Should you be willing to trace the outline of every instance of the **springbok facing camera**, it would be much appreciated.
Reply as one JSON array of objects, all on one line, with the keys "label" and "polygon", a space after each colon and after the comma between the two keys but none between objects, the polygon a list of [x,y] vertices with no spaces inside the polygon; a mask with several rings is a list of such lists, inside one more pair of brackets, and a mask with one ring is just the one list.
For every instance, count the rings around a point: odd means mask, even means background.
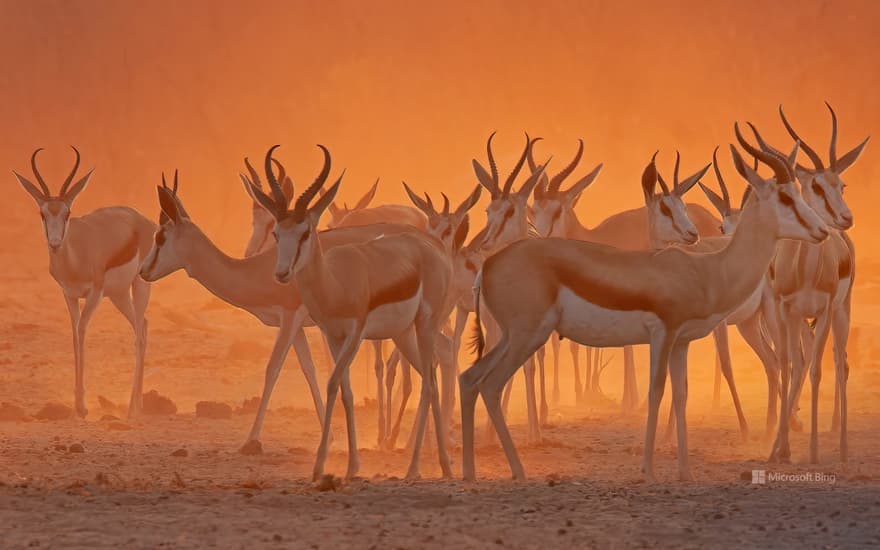
[{"label": "springbok facing camera", "polygon": [[[846,348],[850,326],[852,291],[855,273],[855,245],[845,232],[853,226],[853,216],[843,197],[844,183],[840,175],[857,160],[869,138],[839,158],[837,154],[837,117],[831,106],[826,103],[832,117],[832,130],[829,151],[829,166],[825,166],[820,156],[800,138],[786,118],[780,104],[779,113],[790,136],[799,143],[813,164],[813,170],[797,164],[796,172],[805,200],[832,229],[830,239],[818,245],[798,242],[781,242],[773,266],[773,288],[780,312],[779,354],[782,371],[782,419],[790,417],[795,409],[806,372],[806,366],[800,352],[803,319],[816,318],[815,336],[808,352],[811,383],[811,418],[810,463],[818,463],[818,393],[821,376],[821,361],[829,333],[833,333],[833,344],[837,406],[832,423],[839,421],[839,445],[841,463],[848,459],[846,382],[848,375]],[[769,460],[790,460],[789,422],[780,422],[778,434]],[[772,154],[778,153],[760,139],[761,148]]]},{"label": "springbok facing camera", "polygon": [[[254,196],[274,215],[276,222],[274,233],[278,241],[275,279],[283,283],[295,279],[310,314],[327,337],[335,362],[327,387],[327,418],[331,418],[340,383],[348,379],[350,366],[362,339],[391,339],[422,375],[422,388],[416,422],[416,437],[407,478],[419,477],[419,456],[429,405],[433,412],[441,468],[444,476],[451,476],[438,395],[434,385],[433,358],[435,337],[452,307],[446,305],[452,267],[440,243],[426,235],[410,234],[383,237],[362,244],[337,247],[325,252],[316,236],[319,218],[336,196],[341,180],[341,176],[325,195],[309,206],[329,175],[331,164],[330,152],[322,146],[324,167],[318,176],[289,209],[273,171],[271,161],[276,145],[267,152],[265,166],[272,193],[271,197],[255,186],[250,186]],[[353,399],[350,387],[344,383],[342,397],[346,416],[349,450],[347,477],[353,477],[359,469]],[[327,454],[330,422],[325,422],[313,475],[316,480],[322,476]]]},{"label": "springbok facing camera", "polygon": [[135,369],[128,414],[131,418],[142,411],[144,360],[147,341],[147,322],[145,315],[150,296],[150,285],[138,277],[140,261],[149,249],[156,225],[132,208],[120,206],[104,207],[83,216],[71,217],[73,202],[88,184],[93,169],[73,183],[81,159],[78,150],[72,146],[76,156],[75,163],[56,196],[52,195],[37,167],[36,158],[41,149],[34,151],[31,158],[31,166],[39,188],[19,173],[13,172],[21,185],[38,204],[48,245],[50,273],[62,289],[72,325],[75,362],[75,410],[80,417],[86,417],[84,372],[85,368],[85,341],[89,322],[102,298],[106,296],[131,324],[135,339]]},{"label": "springbok facing camera", "polygon": [[[819,243],[829,236],[822,220],[806,205],[794,183],[794,173],[782,159],[752,147],[734,126],[740,146],[773,169],[776,181],[762,179],[731,146],[737,169],[754,190],[729,245],[716,253],[696,254],[674,247],[656,252],[630,252],[588,242],[553,238],[519,241],[486,261],[475,288],[502,331],[500,342],[483,357],[482,332],[477,324],[478,361],[460,377],[463,441],[463,471],[465,479],[474,480],[474,409],[477,395],[482,395],[516,479],[526,477],[501,412],[500,399],[505,382],[554,331],[587,346],[606,347],[647,343],[651,344],[651,369],[648,416],[642,469],[648,479],[654,478],[653,457],[659,405],[665,388],[667,369],[671,375],[674,407],[677,421],[679,478],[692,479],[688,458],[685,410],[687,395],[687,353],[690,341],[704,337],[754,292],[767,272],[780,239],[796,239]],[[652,162],[642,175],[646,190],[656,185],[657,173]]]}]

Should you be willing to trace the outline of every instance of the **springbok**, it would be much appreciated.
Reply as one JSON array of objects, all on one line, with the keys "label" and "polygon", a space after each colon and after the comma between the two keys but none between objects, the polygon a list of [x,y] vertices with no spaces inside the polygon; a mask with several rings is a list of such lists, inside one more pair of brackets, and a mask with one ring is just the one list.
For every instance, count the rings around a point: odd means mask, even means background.
[{"label": "springbok", "polygon": [[137,277],[138,264],[149,248],[155,225],[134,209],[122,206],[103,207],[80,217],[71,217],[73,201],[86,188],[94,168],[74,183],[80,160],[80,152],[73,146],[76,157],[74,165],[61,186],[57,196],[52,195],[37,167],[36,158],[41,149],[35,150],[31,157],[31,167],[39,188],[19,173],[13,172],[19,183],[38,205],[48,246],[50,274],[60,286],[64,296],[72,326],[75,361],[75,411],[81,418],[86,416],[84,373],[85,369],[85,340],[89,322],[102,298],[106,296],[132,325],[135,342],[135,370],[128,412],[130,418],[142,412],[144,361],[147,342],[147,322],[145,315],[150,296],[150,285]]},{"label": "springbok", "polygon": [[[779,111],[783,124],[793,139],[800,143],[803,150],[813,163],[812,169],[797,164],[796,172],[806,202],[832,230],[830,239],[818,245],[796,242],[781,243],[772,267],[773,288],[780,314],[779,356],[782,369],[782,412],[789,417],[795,409],[806,372],[806,364],[799,351],[801,344],[799,328],[807,318],[816,318],[815,333],[808,355],[811,384],[811,417],[810,462],[818,464],[818,393],[821,376],[821,360],[830,330],[833,335],[836,393],[839,404],[839,445],[841,463],[848,460],[846,384],[849,371],[846,348],[849,333],[852,291],[855,272],[855,255],[853,242],[845,232],[853,226],[853,216],[842,195],[846,186],[840,175],[857,160],[869,138],[839,158],[837,154],[837,117],[830,105],[826,103],[831,115],[832,128],[827,168],[814,149],[801,139],[786,118],[780,104]],[[781,422],[770,460],[790,461],[789,422]],[[768,153],[779,155],[773,148],[761,143]]]},{"label": "springbok", "polygon": [[[492,149],[493,132],[488,138],[486,147],[489,166],[488,172],[476,158],[472,160],[473,169],[479,182],[490,194],[491,200],[486,210],[487,220],[485,231],[482,240],[482,250],[485,257],[489,257],[512,243],[535,235],[534,228],[530,227],[527,215],[528,200],[534,188],[538,183],[549,160],[542,166],[536,169],[517,191],[513,191],[512,187],[525,162],[534,141],[525,133],[526,143],[520,157],[502,186]],[[541,440],[540,420],[535,391],[535,357],[529,357],[524,370],[528,419],[528,439],[533,442]],[[487,339],[494,343],[501,335],[490,315],[486,320]],[[486,425],[486,439],[491,441],[492,435],[491,422]],[[505,409],[510,395],[509,386],[505,395]]]},{"label": "springbok", "polygon": [[[324,251],[320,241],[315,237],[320,216],[337,195],[342,175],[314,205],[308,206],[328,177],[331,166],[330,152],[319,144],[324,156],[324,166],[318,176],[289,209],[274,173],[271,160],[276,144],[266,153],[265,170],[272,192],[272,198],[255,186],[250,186],[255,196],[276,218],[274,233],[278,241],[275,277],[280,284],[295,279],[310,315],[326,335],[335,363],[327,387],[327,418],[332,418],[332,412],[341,381],[343,386],[342,397],[347,423],[349,454],[347,477],[354,477],[359,468],[352,392],[348,383],[349,367],[363,339],[392,339],[401,352],[422,375],[422,388],[416,421],[412,459],[407,474],[408,478],[419,477],[419,457],[429,406],[432,410],[442,474],[448,478],[451,473],[433,368],[434,340],[451,307],[446,304],[451,277],[451,264],[440,243],[426,235],[413,233],[380,237],[366,243],[338,247]],[[314,480],[322,477],[328,449],[330,422],[325,422],[313,474]]]},{"label": "springbok", "polygon": [[[555,329],[560,335],[597,348],[649,343],[651,347],[649,403],[642,470],[649,480],[654,479],[653,458],[658,413],[668,369],[671,375],[673,403],[676,412],[679,476],[683,480],[692,479],[688,458],[685,412],[687,393],[687,353],[690,341],[704,337],[753,293],[767,272],[779,241],[788,238],[822,242],[829,234],[822,220],[806,205],[793,182],[795,176],[783,160],[755,148],[744,139],[735,124],[736,137],[743,148],[773,169],[777,180],[763,180],[731,145],[736,167],[754,189],[742,214],[739,226],[727,246],[715,253],[699,254],[673,247],[658,251],[625,251],[591,242],[553,238],[521,240],[486,260],[474,289],[501,328],[503,337],[484,357],[482,330],[476,325],[477,362],[460,376],[463,442],[463,471],[465,480],[474,480],[474,411],[477,395],[482,395],[516,480],[525,476],[500,408],[501,391],[509,378]],[[653,193],[658,177],[653,162],[643,173],[643,187]]]},{"label": "springbok", "polygon": [[[265,325],[278,328],[275,344],[266,366],[265,381],[257,414],[245,444],[240,448],[243,454],[258,454],[262,452],[261,433],[272,392],[291,346],[293,347],[309,387],[318,420],[323,426],[324,418],[324,405],[318,386],[314,364],[303,327],[315,325],[307,315],[300,294],[295,286],[278,284],[274,279],[275,247],[271,246],[263,252],[241,259],[231,257],[222,252],[188,215],[177,192],[178,183],[175,171],[174,186],[170,190],[163,184],[158,191],[162,222],[153,244],[140,269],[141,278],[148,281],[156,281],[178,270],[183,270],[218,298],[255,316]],[[343,244],[368,241],[383,235],[416,230],[403,226],[385,224],[366,228],[350,228],[319,232],[319,237],[324,247],[330,248]],[[246,190],[251,194],[248,177],[241,175]],[[284,191],[288,198],[293,193],[291,189]]]},{"label": "springbok", "polygon": [[[572,162],[553,178],[544,177],[534,191],[534,200],[529,213],[540,236],[583,240],[604,244],[625,250],[644,250],[664,248],[672,243],[694,243],[702,236],[719,235],[719,220],[701,205],[683,202],[683,196],[706,172],[708,166],[679,182],[680,156],[676,153],[673,187],[671,192],[661,178],[662,194],[646,195],[644,207],[624,211],[611,216],[593,228],[584,227],[574,210],[583,192],[594,180],[602,166],[598,165],[594,170],[566,190],[562,190],[561,186],[579,164],[583,153],[583,140],[579,140],[578,149]],[[624,351],[624,388],[622,402],[622,410],[631,411],[638,406],[638,394],[632,346],[625,346]],[[569,342],[575,373],[575,402],[580,403],[584,396],[580,380],[578,345],[574,342]],[[559,401],[559,382],[558,373],[560,344],[558,335],[554,334],[550,341],[554,352],[553,399]],[[590,355],[588,349],[586,383],[589,384]],[[531,154],[528,159],[530,168],[534,171],[537,167]]]},{"label": "springbok", "polygon": [[[350,209],[345,202],[341,208],[333,201],[328,208],[330,216],[327,222],[327,228],[346,226],[366,225],[376,223],[395,223],[415,226],[424,230],[427,225],[427,220],[419,211],[409,206],[394,204],[386,204],[373,207],[369,207],[376,193],[379,182],[378,178],[373,185],[357,203]],[[322,189],[320,195],[324,195],[327,191]]]}]

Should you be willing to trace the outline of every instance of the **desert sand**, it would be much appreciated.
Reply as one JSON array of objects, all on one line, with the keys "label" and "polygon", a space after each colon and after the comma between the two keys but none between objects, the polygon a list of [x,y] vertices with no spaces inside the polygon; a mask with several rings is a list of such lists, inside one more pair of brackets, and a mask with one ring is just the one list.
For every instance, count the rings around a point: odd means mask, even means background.
[{"label": "desert sand", "polygon": [[[263,435],[264,454],[246,457],[238,453],[253,419],[253,413],[238,411],[229,418],[196,418],[196,402],[213,400],[236,408],[259,393],[274,330],[221,303],[180,273],[154,285],[145,388],[173,399],[178,413],[127,420],[118,403],[127,403],[133,366],[131,330],[109,303],[98,309],[89,334],[86,377],[89,416],[85,419],[0,421],[0,521],[3,547],[268,547],[315,548],[658,547],[752,546],[859,547],[880,543],[880,440],[876,426],[880,379],[871,304],[874,294],[870,273],[860,279],[850,357],[850,463],[839,464],[836,435],[829,433],[832,370],[827,360],[822,386],[820,465],[807,465],[807,434],[794,434],[792,465],[767,465],[768,445],[763,437],[765,392],[760,365],[737,337],[732,337],[735,369],[751,429],[749,440],[742,442],[726,391],[717,410],[711,406],[712,354],[709,343],[699,343],[691,353],[689,423],[694,483],[676,482],[675,448],[660,440],[657,484],[646,484],[639,473],[645,414],[623,415],[619,409],[621,353],[613,349],[601,385],[606,396],[575,407],[567,352],[562,356],[562,404],[552,406],[542,444],[527,445],[521,381],[513,394],[512,426],[530,481],[513,483],[501,449],[488,447],[477,450],[478,483],[441,479],[434,454],[423,454],[421,481],[401,481],[410,456],[406,450],[376,451],[374,382],[368,349],[354,366],[362,477],[317,488],[309,479],[319,431],[296,360],[290,358],[275,392]],[[23,258],[17,249],[40,244],[27,223],[8,229],[14,246],[0,252],[5,271],[0,276],[0,401],[30,417],[49,403],[72,404],[73,369],[67,313],[39,254]],[[342,408],[338,406],[328,473],[343,474],[346,457]],[[752,483],[752,469],[787,474],[815,474],[813,481]],[[640,390],[645,389],[645,350],[639,350]],[[460,447],[453,450],[454,468],[459,475]],[[412,411],[405,418],[402,445],[412,419]],[[807,398],[800,418],[808,420]]]}]

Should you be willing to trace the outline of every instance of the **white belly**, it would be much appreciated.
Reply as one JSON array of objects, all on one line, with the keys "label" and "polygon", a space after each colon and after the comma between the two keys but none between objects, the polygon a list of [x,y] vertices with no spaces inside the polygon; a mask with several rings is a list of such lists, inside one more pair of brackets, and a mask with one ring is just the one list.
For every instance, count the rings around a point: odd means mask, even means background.
[{"label": "white belly", "polygon": [[384,339],[398,336],[411,326],[414,321],[422,300],[422,290],[421,285],[413,297],[407,300],[383,305],[373,310],[367,317],[364,334],[364,339]]},{"label": "white belly", "polygon": [[581,298],[569,289],[563,287],[560,291],[557,300],[557,306],[560,311],[560,319],[556,331],[562,336],[578,343],[594,347],[617,347],[626,345],[645,344],[650,343],[650,332],[660,325],[660,320],[654,313],[643,311],[620,311],[603,308]]},{"label": "white belly", "polygon": [[736,325],[752,317],[757,312],[760,307],[765,284],[763,281],[743,304],[742,304],[727,317],[727,325]]},{"label": "white belly", "polygon": [[130,292],[131,285],[137,275],[140,264],[140,258],[134,254],[133,258],[126,263],[113,268],[105,272],[104,285],[104,296],[113,296]]}]

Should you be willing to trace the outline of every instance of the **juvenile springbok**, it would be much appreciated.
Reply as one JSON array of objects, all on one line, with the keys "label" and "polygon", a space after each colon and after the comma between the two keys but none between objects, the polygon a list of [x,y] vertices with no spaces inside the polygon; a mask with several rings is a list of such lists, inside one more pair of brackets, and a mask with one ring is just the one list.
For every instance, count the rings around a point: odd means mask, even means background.
[{"label": "juvenile springbok", "polygon": [[150,296],[150,285],[137,277],[138,265],[149,249],[156,225],[132,208],[120,206],[100,208],[83,216],[71,217],[73,202],[89,182],[93,169],[74,182],[80,161],[79,151],[72,146],[76,156],[75,163],[56,196],[52,195],[37,167],[36,158],[41,149],[35,150],[31,158],[31,166],[39,188],[19,173],[13,172],[19,183],[38,205],[48,246],[50,273],[62,289],[72,326],[75,361],[75,410],[80,417],[86,417],[84,373],[85,369],[85,340],[89,322],[102,298],[106,296],[132,325],[135,341],[135,369],[128,413],[129,418],[138,415],[142,410],[144,359],[147,341],[147,322],[145,315]]},{"label": "juvenile springbok", "polygon": [[[741,147],[775,170],[776,180],[763,180],[731,146],[736,167],[754,189],[742,214],[740,223],[728,246],[715,253],[697,254],[673,247],[658,251],[625,251],[591,242],[553,238],[521,240],[486,260],[474,289],[501,328],[502,340],[483,357],[482,330],[476,325],[477,362],[460,376],[463,442],[463,471],[465,479],[474,480],[474,411],[477,394],[482,396],[499,436],[516,480],[525,476],[500,408],[501,392],[509,377],[555,331],[586,346],[607,347],[649,343],[651,347],[649,403],[642,470],[649,480],[654,478],[653,457],[658,413],[668,369],[671,375],[677,430],[679,477],[684,481],[692,478],[689,465],[685,413],[687,394],[687,353],[690,341],[704,337],[754,292],[766,273],[780,239],[790,238],[819,243],[829,235],[822,220],[806,205],[793,182],[795,176],[784,161],[749,145],[734,126]],[[642,175],[645,189],[653,189],[658,177],[652,162]]]},{"label": "juvenile springbok", "polygon": [[[347,383],[350,365],[363,339],[392,339],[400,351],[422,375],[422,388],[416,421],[413,455],[407,474],[408,478],[419,477],[419,456],[429,405],[432,410],[441,468],[444,476],[452,476],[433,372],[434,341],[444,318],[448,317],[451,307],[446,305],[451,276],[451,265],[439,242],[423,234],[411,233],[381,237],[363,244],[340,246],[325,251],[316,235],[320,216],[334,199],[341,183],[342,175],[314,205],[308,206],[328,177],[331,166],[330,152],[319,145],[324,155],[324,166],[318,176],[289,209],[274,174],[271,159],[277,144],[266,153],[265,170],[272,192],[272,198],[255,186],[250,186],[254,195],[276,218],[274,233],[278,241],[275,279],[282,283],[295,280],[310,315],[326,335],[335,363],[327,385],[327,418],[332,418],[332,412],[341,381],[343,385],[342,399],[346,415],[349,451],[347,477],[353,477],[359,469],[352,393]],[[330,423],[325,421],[313,475],[316,480],[322,475],[327,455]]]},{"label": "juvenile springbok", "polygon": [[[818,463],[818,393],[821,376],[821,362],[829,331],[833,334],[833,352],[835,367],[836,396],[839,403],[839,445],[841,463],[848,459],[846,382],[849,375],[846,348],[849,333],[852,291],[855,272],[855,255],[853,242],[845,232],[853,226],[853,216],[842,195],[846,186],[840,175],[856,161],[867,143],[868,138],[841,157],[837,156],[837,117],[831,106],[826,103],[831,115],[832,128],[827,168],[815,150],[801,139],[786,118],[780,104],[779,114],[790,136],[799,143],[814,165],[812,169],[797,164],[796,172],[806,202],[832,230],[830,239],[818,245],[798,242],[781,242],[772,268],[773,288],[780,313],[780,361],[782,369],[782,418],[788,418],[794,411],[806,373],[806,364],[800,352],[803,319],[816,318],[815,333],[808,356],[811,384],[811,418],[810,463]],[[789,422],[779,422],[779,431],[769,459],[786,461],[790,460]],[[768,153],[779,155],[776,151],[761,140],[761,144]]]},{"label": "juvenile springbok", "polygon": [[[672,190],[661,180],[662,193],[645,196],[646,206],[614,214],[593,228],[585,227],[578,218],[575,208],[583,192],[597,177],[601,164],[566,190],[560,189],[563,183],[577,167],[583,154],[583,140],[579,140],[578,149],[572,162],[553,178],[544,177],[534,189],[534,200],[528,212],[540,236],[583,240],[604,244],[625,250],[645,250],[662,248],[675,243],[694,243],[699,237],[719,235],[719,220],[701,205],[683,202],[683,196],[705,173],[709,165],[679,182],[680,157],[677,152]],[[622,408],[626,411],[634,410],[639,402],[632,346],[625,346],[624,351],[624,385]],[[570,342],[575,378],[575,397],[577,403],[581,403],[585,393],[581,382],[578,343]],[[552,398],[556,403],[559,398],[559,338],[555,333],[550,340],[554,354]],[[589,385],[591,356],[588,349],[585,385]],[[532,172],[537,168],[531,151],[528,160]]]}]

